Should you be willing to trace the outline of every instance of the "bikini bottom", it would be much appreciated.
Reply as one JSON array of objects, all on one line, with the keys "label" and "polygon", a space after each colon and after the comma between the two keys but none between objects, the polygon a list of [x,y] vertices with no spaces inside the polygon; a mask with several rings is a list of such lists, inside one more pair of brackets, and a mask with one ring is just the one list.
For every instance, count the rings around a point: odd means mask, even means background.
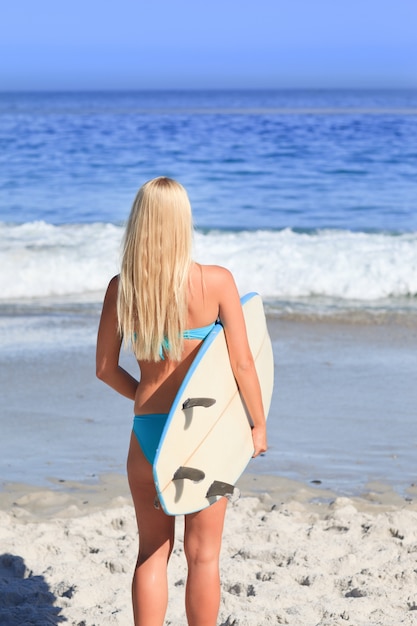
[{"label": "bikini bottom", "polygon": [[156,413],[154,414],[135,415],[133,423],[133,431],[142,450],[146,458],[152,466],[153,464],[160,439],[169,414],[163,413]]}]

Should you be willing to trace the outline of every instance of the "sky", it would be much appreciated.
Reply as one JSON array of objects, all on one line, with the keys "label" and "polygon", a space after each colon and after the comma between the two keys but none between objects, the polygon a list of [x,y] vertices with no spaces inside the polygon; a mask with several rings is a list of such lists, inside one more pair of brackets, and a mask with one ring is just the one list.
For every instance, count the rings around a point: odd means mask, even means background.
[{"label": "sky", "polygon": [[15,0],[2,3],[0,15],[0,91],[19,90],[245,88],[407,87],[417,87],[417,0],[212,0],[204,3],[197,0],[41,0]]}]

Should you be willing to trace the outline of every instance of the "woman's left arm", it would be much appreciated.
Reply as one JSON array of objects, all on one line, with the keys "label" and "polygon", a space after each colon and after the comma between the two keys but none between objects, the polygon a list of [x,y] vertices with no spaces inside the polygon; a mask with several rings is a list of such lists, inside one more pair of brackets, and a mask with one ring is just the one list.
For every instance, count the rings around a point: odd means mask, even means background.
[{"label": "woman's left arm", "polygon": [[96,374],[98,378],[113,388],[122,395],[134,400],[138,383],[138,381],[119,365],[119,358],[122,341],[118,331],[117,312],[117,308],[118,276],[114,276],[109,284],[104,300],[98,332],[96,352]]}]

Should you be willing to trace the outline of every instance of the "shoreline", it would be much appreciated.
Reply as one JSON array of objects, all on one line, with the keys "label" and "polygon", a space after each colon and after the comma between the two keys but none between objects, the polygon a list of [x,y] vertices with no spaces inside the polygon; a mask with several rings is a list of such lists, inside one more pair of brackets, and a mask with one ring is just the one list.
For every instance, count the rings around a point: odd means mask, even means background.
[{"label": "shoreline", "polygon": [[[266,455],[250,462],[247,472],[261,476],[270,475],[296,480],[308,485],[320,480],[321,487],[347,497],[359,496],[370,482],[385,484],[404,496],[415,479],[415,452],[417,444],[414,422],[417,393],[414,383],[417,359],[414,347],[417,337],[417,327],[402,324],[360,325],[299,321],[268,317],[268,325],[273,345],[276,370],[274,391],[268,423],[269,448]],[[0,425],[3,436],[0,441],[0,472],[4,480],[46,486],[53,480],[97,481],[97,476],[124,472],[133,414],[131,403],[118,395],[95,378],[94,357],[97,316],[92,314],[78,319],[34,317],[34,326],[29,334],[26,326],[22,344],[22,323],[5,338],[9,348],[0,352],[0,385],[3,395]],[[122,353],[122,363],[133,373],[137,366],[127,353]],[[44,334],[49,342],[41,344]]]},{"label": "shoreline", "polygon": [[[17,520],[24,522],[62,518],[81,517],[105,509],[117,508],[121,506],[132,506],[131,498],[126,475],[111,473],[99,476],[93,481],[50,480],[50,486],[38,486],[22,483],[2,481],[0,485],[0,512],[9,513]],[[350,497],[344,496],[313,481],[306,483],[284,477],[245,472],[236,483],[240,495],[239,499],[267,499],[272,506],[281,506],[284,502],[294,501],[318,514],[338,500],[349,500],[359,511],[377,515],[382,512],[405,509],[417,511],[417,484],[411,484],[402,496],[389,485],[382,483],[370,483],[362,492]]]}]

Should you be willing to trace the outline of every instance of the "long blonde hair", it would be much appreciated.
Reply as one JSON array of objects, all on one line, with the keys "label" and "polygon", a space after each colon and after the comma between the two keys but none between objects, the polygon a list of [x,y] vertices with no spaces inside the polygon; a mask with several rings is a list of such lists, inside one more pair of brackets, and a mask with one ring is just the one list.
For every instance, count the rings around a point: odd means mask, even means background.
[{"label": "long blonde hair", "polygon": [[163,356],[163,346],[171,360],[180,360],[183,348],[183,333],[187,320],[187,297],[189,272],[191,264],[193,226],[190,202],[186,190],[177,181],[164,177],[158,177],[145,183],[139,190],[133,204],[126,228],[119,285],[117,308],[119,331],[127,344],[131,346],[138,360],[159,361]]}]

